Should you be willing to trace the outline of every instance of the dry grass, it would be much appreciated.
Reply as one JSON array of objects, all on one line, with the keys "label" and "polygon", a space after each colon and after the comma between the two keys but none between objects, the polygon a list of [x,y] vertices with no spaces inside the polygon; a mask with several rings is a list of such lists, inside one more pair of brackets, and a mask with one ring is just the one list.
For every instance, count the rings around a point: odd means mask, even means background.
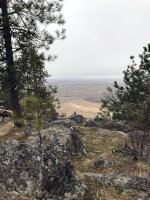
[{"label": "dry grass", "polygon": [[[86,148],[88,153],[88,157],[77,157],[73,158],[73,164],[75,168],[76,173],[84,183],[88,186],[88,191],[86,192],[84,200],[136,200],[138,195],[138,191],[128,190],[124,191],[118,187],[106,187],[96,181],[92,180],[89,178],[85,178],[83,174],[84,172],[107,173],[123,173],[141,176],[150,177],[150,165],[146,163],[140,161],[136,162],[129,157],[126,157],[118,153],[113,154],[111,150],[124,144],[127,139],[125,136],[115,132],[104,129],[92,129],[84,127],[77,127],[79,131],[80,136]],[[4,125],[0,125],[0,142],[4,141],[10,138],[16,139],[20,141],[31,140],[38,140],[38,137],[26,137],[24,134],[24,128],[20,129],[15,128],[12,122],[9,122]],[[109,168],[95,168],[93,164],[97,157],[105,159],[112,163]],[[46,140],[42,142],[47,142]]]},{"label": "dry grass", "polygon": [[14,127],[14,126],[13,122],[9,121],[10,122],[7,122],[3,124],[0,125],[0,142],[3,142],[7,140],[8,139],[12,139],[23,140],[25,138],[24,131],[25,128],[24,127],[22,128],[18,128]]},{"label": "dry grass", "polygon": [[[84,200],[130,200],[137,199],[138,193],[135,191],[131,191],[129,190],[124,192],[121,188],[117,187],[106,187],[101,184],[97,181],[85,178],[84,181],[84,182],[88,188],[87,192],[85,193]],[[130,197],[129,195],[130,193]]]},{"label": "dry grass", "polygon": [[82,99],[78,99],[74,100],[71,100],[67,102],[61,102],[61,106],[59,110],[59,113],[66,113],[68,117],[69,116],[72,115],[76,110],[77,114],[80,114],[87,118],[93,118],[97,115],[98,111],[99,113],[100,103],[98,103],[88,102]]},{"label": "dry grass", "polygon": [[[138,191],[124,191],[120,188],[108,188],[90,179],[84,177],[82,173],[86,172],[101,173],[124,173],[134,175],[150,177],[150,165],[142,162],[137,162],[133,160],[129,157],[126,157],[118,153],[113,154],[111,150],[124,144],[127,139],[127,137],[115,132],[103,129],[93,130],[89,128],[81,127],[79,130],[81,138],[88,152],[88,158],[79,157],[73,159],[73,164],[75,168],[77,175],[85,182],[89,189],[89,193],[86,195],[93,196],[86,199],[95,200],[107,200],[111,199],[122,200],[126,200],[137,199]],[[95,160],[100,157],[112,163],[109,168],[95,168],[93,164]]]},{"label": "dry grass", "polygon": [[0,125],[0,143],[5,141],[9,139],[15,139],[20,141],[33,140],[40,139],[37,137],[31,137],[33,136],[29,137],[25,136],[24,131],[27,128],[25,127],[20,128],[14,127],[14,125],[12,121],[7,122],[9,121],[6,121],[6,122]]},{"label": "dry grass", "polygon": [[4,123],[0,125],[0,137],[6,135],[12,130],[14,126],[12,122],[7,122],[9,123]]}]

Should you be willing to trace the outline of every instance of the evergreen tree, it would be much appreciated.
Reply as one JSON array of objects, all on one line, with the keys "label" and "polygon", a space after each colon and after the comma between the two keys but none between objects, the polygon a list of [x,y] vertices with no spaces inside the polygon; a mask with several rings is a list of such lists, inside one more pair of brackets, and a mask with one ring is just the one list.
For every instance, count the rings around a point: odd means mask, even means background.
[{"label": "evergreen tree", "polygon": [[[34,47],[30,47],[26,53],[23,52],[21,56],[15,62],[15,67],[17,74],[16,79],[17,77],[17,82],[19,98],[20,100],[25,97],[32,95],[36,95],[41,93],[39,92],[44,88],[48,90],[47,78],[50,77],[50,76],[45,68],[45,57],[43,53],[38,53],[38,52]],[[9,109],[11,108],[10,96],[9,91],[9,85],[7,79],[7,73],[6,75],[2,74],[4,75],[0,75],[1,83],[1,88],[0,99],[4,101],[5,102],[4,106]]]},{"label": "evergreen tree", "polygon": [[132,64],[123,72],[124,76],[123,81],[124,79],[124,84],[120,86],[115,80],[113,87],[114,88],[108,88],[104,98],[102,100],[102,107],[101,114],[104,112],[108,114],[110,116],[112,113],[113,119],[125,120],[129,122],[133,122],[137,120],[137,124],[140,120],[140,122],[147,125],[148,124],[148,120],[150,120],[150,66],[150,45],[146,46],[148,47],[144,47],[144,52],[140,55],[139,56],[141,60],[140,64],[138,67],[133,58],[135,57],[131,56]]},{"label": "evergreen tree", "polygon": [[19,91],[20,98],[25,97],[23,96],[28,96],[39,93],[39,91],[41,87],[45,87],[46,81],[47,78],[50,77],[48,74],[47,70],[45,68],[45,63],[44,65],[45,57],[43,53],[41,53],[39,54],[37,50],[33,47],[31,47],[26,54],[23,53],[21,57],[15,62],[17,70],[18,71],[20,72],[20,76],[18,73],[17,79]]},{"label": "evergreen tree", "polygon": [[[56,116],[57,116],[56,109],[56,105],[54,102],[58,100],[52,99],[53,97],[51,94],[51,100],[49,97],[48,93],[44,91],[44,93],[46,96],[45,95],[43,100],[43,94],[41,98],[40,95],[33,95],[24,99],[21,103],[23,108],[23,115],[25,120],[29,127],[30,131],[33,131],[34,128],[37,132],[38,131],[40,142],[40,146],[41,148],[42,137],[41,132],[44,127],[47,127],[49,121]],[[48,98],[45,97],[47,96]],[[29,120],[30,119],[32,120]]]},{"label": "evergreen tree", "polygon": [[[17,79],[18,74],[22,73],[16,69],[15,61],[20,57],[22,52],[27,52],[30,46],[34,46],[38,49],[40,48],[48,50],[51,44],[57,39],[63,39],[65,30],[63,28],[60,30],[56,30],[54,34],[50,34],[47,29],[51,27],[48,26],[51,24],[63,25],[64,21],[61,14],[62,4],[62,0],[58,0],[54,1],[50,0],[45,0],[41,1],[37,0],[29,0],[25,1],[19,0],[0,0],[0,43],[1,41],[0,48],[0,71],[2,78],[1,84],[7,80],[9,85],[10,98],[12,110],[16,113],[17,117],[21,117],[21,111],[19,103],[19,91]],[[5,89],[4,83],[1,89]],[[7,85],[6,87],[7,91],[8,89]]]}]

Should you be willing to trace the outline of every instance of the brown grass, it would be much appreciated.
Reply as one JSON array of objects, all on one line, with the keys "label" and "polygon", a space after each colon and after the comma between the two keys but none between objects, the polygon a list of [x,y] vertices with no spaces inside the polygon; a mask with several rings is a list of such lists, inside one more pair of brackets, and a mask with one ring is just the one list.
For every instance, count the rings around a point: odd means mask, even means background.
[{"label": "brown grass", "polygon": [[14,126],[12,122],[7,122],[9,123],[4,123],[0,125],[0,137],[6,135],[12,130]]},{"label": "brown grass", "polygon": [[[119,200],[136,200],[138,195],[138,191],[128,190],[124,191],[118,187],[107,187],[101,184],[96,181],[89,178],[85,178],[83,174],[84,172],[103,173],[124,173],[134,175],[149,177],[150,175],[150,165],[146,163],[140,161],[136,162],[129,157],[124,156],[118,153],[113,154],[111,150],[124,144],[127,139],[124,135],[108,130],[104,129],[94,129],[83,127],[76,127],[79,131],[80,136],[86,148],[88,153],[88,157],[81,157],[81,156],[73,158],[72,162],[75,168],[75,172],[80,178],[87,185],[88,191],[86,192],[84,200],[114,200],[112,199]],[[38,137],[26,137],[24,134],[24,128],[20,129],[15,128],[12,122],[9,122],[4,125],[0,125],[0,143],[10,138],[16,139],[20,141],[31,140],[38,140]],[[105,159],[112,163],[109,168],[95,168],[93,164],[97,157]],[[47,142],[46,140],[42,142]]]},{"label": "brown grass", "polygon": [[61,106],[59,110],[58,109],[59,113],[64,113],[64,111],[67,115],[68,116],[72,115],[76,110],[77,114],[80,114],[87,118],[93,118],[98,114],[100,106],[100,103],[98,103],[88,102],[82,99],[75,99],[77,100],[72,100],[67,102],[61,103]]},{"label": "brown grass", "polygon": [[[128,138],[118,133],[111,131],[103,129],[93,130],[89,128],[81,127],[79,130],[81,138],[88,152],[88,158],[78,157],[73,159],[73,165],[75,166],[75,170],[78,176],[85,182],[89,189],[89,197],[91,194],[91,200],[100,200],[98,199],[105,200],[113,199],[120,200],[126,200],[137,199],[138,191],[124,191],[120,188],[108,188],[104,186],[97,183],[91,179],[85,178],[83,175],[84,172],[103,173],[124,173],[134,175],[150,177],[150,165],[142,162],[137,162],[133,160],[129,157],[126,157],[118,153],[113,154],[112,149],[120,146],[124,144],[124,143]],[[93,164],[97,157],[105,159],[113,164],[108,168],[95,168]]]},{"label": "brown grass", "polygon": [[0,125],[0,142],[3,142],[7,140],[8,139],[15,139],[20,140],[25,138],[24,132],[25,128],[26,127],[20,128],[18,128],[14,127],[14,126],[13,122],[10,122]]}]

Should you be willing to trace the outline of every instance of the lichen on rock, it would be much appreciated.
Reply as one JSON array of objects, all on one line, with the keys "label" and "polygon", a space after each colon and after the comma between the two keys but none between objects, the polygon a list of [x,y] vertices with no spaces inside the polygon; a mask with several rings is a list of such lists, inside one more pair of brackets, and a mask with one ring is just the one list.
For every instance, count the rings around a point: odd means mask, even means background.
[{"label": "lichen on rock", "polygon": [[[85,186],[74,173],[74,169],[71,160],[72,156],[80,150],[82,152],[83,146],[81,142],[78,149],[73,140],[72,134],[76,134],[76,138],[80,141],[78,137],[77,132],[74,132],[74,129],[60,122],[52,122],[49,128],[45,130],[42,134],[42,144],[39,148],[39,142],[38,138],[33,140],[19,141],[14,139],[10,139],[0,144],[0,199],[5,200],[10,200],[17,197],[21,198],[25,197],[26,199],[31,198],[46,200],[53,199],[69,200],[78,198],[82,198],[84,195]],[[37,133],[33,133],[34,136],[38,136]]]}]

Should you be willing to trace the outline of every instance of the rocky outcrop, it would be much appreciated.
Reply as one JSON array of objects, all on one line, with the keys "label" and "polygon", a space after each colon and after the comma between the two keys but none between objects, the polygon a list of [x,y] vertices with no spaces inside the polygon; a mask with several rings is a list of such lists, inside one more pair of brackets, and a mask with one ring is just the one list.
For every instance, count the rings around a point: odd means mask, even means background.
[{"label": "rocky outcrop", "polygon": [[91,119],[92,120],[87,121],[85,125],[85,127],[101,127],[101,123]]},{"label": "rocky outcrop", "polygon": [[97,115],[94,119],[92,119],[88,120],[85,124],[86,127],[102,127],[102,125],[103,119],[98,117]]},{"label": "rocky outcrop", "polygon": [[84,173],[85,176],[88,177],[98,180],[101,183],[107,186],[115,186],[119,187],[123,189],[138,189],[136,190],[141,191],[150,192],[150,178],[137,176],[122,174],[106,174],[88,173]]},{"label": "rocky outcrop", "polygon": [[[59,146],[63,145],[63,149],[65,148],[70,154],[71,155],[81,154],[84,155],[86,154],[86,151],[81,140],[80,140],[77,129],[73,127],[72,128],[72,124],[70,120],[66,119],[67,120],[58,120],[53,122],[49,124],[49,128],[51,129],[46,130],[43,134],[43,136],[52,141]],[[48,131],[52,132],[51,134],[47,134]],[[46,137],[45,135],[46,133]],[[54,130],[56,131],[53,131]],[[50,138],[47,138],[48,137]]]},{"label": "rocky outcrop", "polygon": [[79,115],[75,113],[74,114],[67,118],[70,120],[71,120],[76,124],[80,124],[80,125],[85,123],[86,121],[86,119],[81,115]]},{"label": "rocky outcrop", "polygon": [[40,148],[39,142],[40,144],[39,138],[37,133],[33,133],[23,141],[19,141],[12,139],[10,139],[0,144],[0,200],[10,200],[15,198],[24,199],[22,198],[29,199],[33,198],[39,200],[68,200],[82,198],[84,194],[85,186],[74,173],[74,169],[71,162],[72,155],[84,152],[83,145],[78,136],[77,131],[72,128],[69,122],[63,121],[58,121],[50,123],[49,128],[42,132],[42,143]]},{"label": "rocky outcrop", "polygon": [[115,120],[110,120],[103,123],[103,128],[108,128],[106,129],[114,130],[122,132],[127,133],[130,131],[130,128],[125,124],[119,121]]},{"label": "rocky outcrop", "polygon": [[115,129],[118,131],[125,132],[123,133],[128,133],[130,130],[130,128],[126,125],[123,123],[119,121],[115,122]]}]

